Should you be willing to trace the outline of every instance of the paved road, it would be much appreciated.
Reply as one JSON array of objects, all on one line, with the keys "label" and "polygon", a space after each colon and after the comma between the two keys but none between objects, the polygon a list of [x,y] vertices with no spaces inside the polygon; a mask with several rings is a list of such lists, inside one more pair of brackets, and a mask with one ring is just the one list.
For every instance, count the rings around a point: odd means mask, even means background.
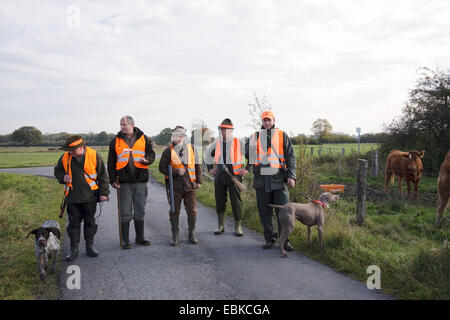
[{"label": "paved road", "polygon": [[[390,299],[390,297],[368,289],[365,284],[350,278],[299,253],[293,252],[288,259],[281,258],[278,246],[268,250],[262,250],[263,236],[244,227],[244,237],[233,236],[233,219],[227,219],[226,226],[227,232],[219,236],[212,234],[217,222],[215,210],[199,204],[198,209],[197,231],[198,245],[192,245],[187,240],[187,220],[184,208],[181,214],[180,225],[180,243],[178,247],[170,247],[170,225],[168,217],[168,206],[164,189],[154,181],[150,181],[145,223],[146,235],[152,242],[150,247],[135,246],[130,250],[119,249],[117,214],[117,198],[114,190],[111,195],[111,201],[103,205],[101,217],[97,220],[99,226],[95,246],[101,252],[98,258],[91,258],[85,255],[84,242],[80,246],[80,256],[71,263],[63,262],[60,278],[61,294],[59,299],[235,299],[263,299],[280,300],[303,299]],[[68,289],[65,284],[69,276],[66,271],[70,265],[78,265],[81,271],[81,289]],[[1,170],[53,177],[53,167]],[[63,256],[69,252],[69,240],[63,244]],[[134,240],[134,229],[130,228],[130,238]]]}]

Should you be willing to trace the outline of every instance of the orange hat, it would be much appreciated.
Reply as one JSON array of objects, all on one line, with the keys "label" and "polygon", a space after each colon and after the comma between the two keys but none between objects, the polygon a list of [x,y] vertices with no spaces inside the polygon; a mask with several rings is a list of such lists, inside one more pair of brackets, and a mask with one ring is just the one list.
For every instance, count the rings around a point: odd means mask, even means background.
[{"label": "orange hat", "polygon": [[273,113],[269,110],[267,110],[263,112],[261,116],[261,118],[262,120],[266,118],[268,118],[274,121],[275,121]]}]

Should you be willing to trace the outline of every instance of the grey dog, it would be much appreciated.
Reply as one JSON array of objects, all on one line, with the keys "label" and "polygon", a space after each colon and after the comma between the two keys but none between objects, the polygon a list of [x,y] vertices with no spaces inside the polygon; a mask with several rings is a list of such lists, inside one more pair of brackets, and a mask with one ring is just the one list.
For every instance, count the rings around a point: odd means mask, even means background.
[{"label": "grey dog", "polygon": [[270,204],[268,206],[279,209],[279,219],[281,231],[280,234],[280,246],[283,257],[289,257],[283,245],[286,241],[293,230],[295,221],[297,219],[308,227],[308,245],[311,246],[311,226],[318,225],[320,248],[323,249],[323,237],[324,215],[324,207],[328,208],[330,203],[334,203],[339,199],[339,195],[335,195],[328,192],[320,194],[318,201],[306,204],[296,203],[291,202],[283,206]]}]

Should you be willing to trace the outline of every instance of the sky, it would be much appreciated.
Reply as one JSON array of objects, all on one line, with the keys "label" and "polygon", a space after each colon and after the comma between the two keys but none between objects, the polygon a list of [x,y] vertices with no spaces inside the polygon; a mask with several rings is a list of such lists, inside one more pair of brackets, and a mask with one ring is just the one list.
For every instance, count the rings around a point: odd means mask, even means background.
[{"label": "sky", "polygon": [[400,116],[410,90],[415,87],[420,66],[443,70],[450,70],[450,1],[380,1],[270,0],[112,1],[0,1],[0,134],[7,134],[22,126],[35,126],[43,133],[67,132],[72,133],[105,132],[112,133],[120,130],[119,121],[124,114],[134,117],[136,126],[150,136],[157,135],[163,128],[181,125],[190,129],[194,121],[203,120],[213,131],[226,116],[234,122],[236,137],[251,135],[249,104],[254,102],[254,95],[266,99],[275,115],[277,126],[292,135],[302,133],[310,135],[313,122],[320,117],[332,123],[333,131],[354,135],[358,126],[362,133],[381,132],[387,123]]}]

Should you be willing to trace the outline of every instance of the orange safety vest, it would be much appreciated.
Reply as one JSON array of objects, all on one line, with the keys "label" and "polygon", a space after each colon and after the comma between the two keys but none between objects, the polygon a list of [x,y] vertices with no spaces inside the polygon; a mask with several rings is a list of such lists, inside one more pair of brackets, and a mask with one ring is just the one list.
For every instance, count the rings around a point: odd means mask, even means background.
[{"label": "orange safety vest", "polygon": [[[187,144],[186,147],[188,154],[188,162],[187,167],[190,179],[191,183],[192,182],[196,181],[195,164],[195,157],[193,148],[191,144]],[[170,146],[171,152],[171,159],[170,164],[174,169],[178,169],[185,168],[183,164],[180,160],[177,154],[172,145]],[[170,177],[166,176],[167,180]]]},{"label": "orange safety vest", "polygon": [[135,166],[142,169],[148,169],[148,165],[140,163],[139,161],[144,158],[145,154],[145,150],[146,144],[144,135],[142,135],[135,143],[131,149],[126,142],[122,138],[116,137],[115,151],[117,155],[116,170],[123,169],[128,164],[130,153],[132,154]]},{"label": "orange safety vest", "polygon": [[[86,147],[85,155],[84,170],[84,174],[86,181],[89,185],[92,190],[97,190],[99,187],[96,181],[97,179],[97,154],[95,150],[89,147]],[[72,175],[71,166],[72,156],[69,155],[69,152],[65,152],[62,159],[62,163],[65,171],[72,179]],[[71,181],[64,186],[64,193],[67,197],[69,193],[73,186]]]},{"label": "orange safety vest", "polygon": [[[277,168],[281,168],[285,165],[284,150],[284,146],[283,131],[278,129],[274,129],[271,141],[271,146],[267,148],[267,155],[263,149],[262,150],[260,139],[261,135],[260,133],[257,142],[257,155],[256,159],[255,166],[259,166],[262,162],[264,156],[267,156],[268,163],[270,167]],[[252,139],[255,139],[255,132],[252,136]]]},{"label": "orange safety vest", "polygon": [[[230,149],[231,151],[231,160],[233,168],[233,174],[235,175],[239,175],[240,170],[242,167],[242,156],[240,144],[240,140],[237,138],[233,138]],[[215,162],[217,165],[220,161],[220,157],[222,156],[222,146],[223,142],[219,139],[217,140],[215,151]]]}]

